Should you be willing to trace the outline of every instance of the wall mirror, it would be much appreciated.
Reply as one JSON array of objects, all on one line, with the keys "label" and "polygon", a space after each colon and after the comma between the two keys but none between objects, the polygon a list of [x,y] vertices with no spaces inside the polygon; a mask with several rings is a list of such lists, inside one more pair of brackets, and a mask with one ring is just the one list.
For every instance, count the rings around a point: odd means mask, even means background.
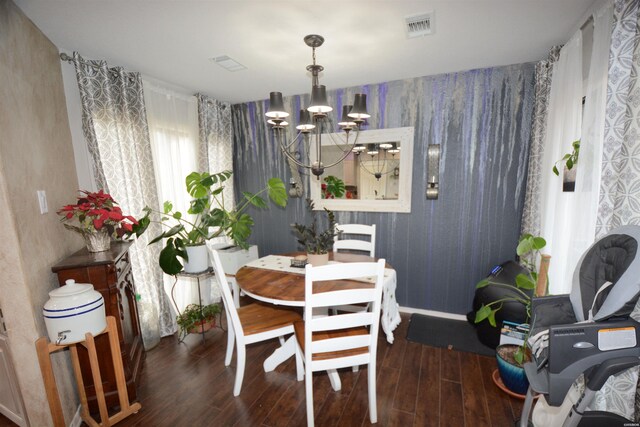
[{"label": "wall mirror", "polygon": [[[326,208],[333,211],[394,212],[411,212],[411,196],[414,128],[410,127],[361,131],[353,151],[340,163],[326,170],[319,180],[314,176],[310,175],[310,194],[316,209]],[[324,164],[330,164],[344,155],[341,147],[334,145],[331,134],[322,134],[322,160]],[[330,176],[334,176],[344,181],[346,192],[341,198],[329,198],[323,189],[324,179]],[[316,154],[311,152],[311,161],[316,161]]]}]

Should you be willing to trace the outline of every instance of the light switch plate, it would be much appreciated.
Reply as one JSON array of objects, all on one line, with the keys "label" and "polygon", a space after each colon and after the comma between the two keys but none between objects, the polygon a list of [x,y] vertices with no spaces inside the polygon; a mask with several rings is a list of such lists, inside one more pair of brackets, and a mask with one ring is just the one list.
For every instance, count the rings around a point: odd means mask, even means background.
[{"label": "light switch plate", "polygon": [[43,190],[38,190],[37,193],[38,201],[40,209],[40,213],[42,214],[46,214],[48,212],[48,208],[46,196],[46,192]]}]

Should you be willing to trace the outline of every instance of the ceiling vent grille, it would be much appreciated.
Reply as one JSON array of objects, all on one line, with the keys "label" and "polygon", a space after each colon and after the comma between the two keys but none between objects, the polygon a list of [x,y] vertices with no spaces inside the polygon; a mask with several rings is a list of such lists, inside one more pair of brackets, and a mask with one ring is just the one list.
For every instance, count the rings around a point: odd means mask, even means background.
[{"label": "ceiling vent grille", "polygon": [[248,68],[233,59],[226,55],[222,55],[224,56],[220,56],[210,59],[220,66],[225,69],[229,71],[234,72],[244,70]]},{"label": "ceiling vent grille", "polygon": [[407,38],[414,38],[428,35],[433,34],[433,19],[434,15],[432,11],[429,12],[407,16],[405,18],[405,22],[407,33]]}]

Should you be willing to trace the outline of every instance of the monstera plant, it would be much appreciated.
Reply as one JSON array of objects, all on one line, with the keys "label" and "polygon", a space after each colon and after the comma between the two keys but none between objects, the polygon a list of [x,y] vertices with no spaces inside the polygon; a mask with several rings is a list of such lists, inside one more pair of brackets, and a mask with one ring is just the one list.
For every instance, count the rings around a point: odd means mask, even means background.
[{"label": "monstera plant", "polygon": [[255,193],[242,192],[242,198],[234,208],[229,208],[224,196],[224,184],[232,175],[232,171],[225,171],[211,175],[207,172],[192,172],[186,178],[186,190],[192,198],[186,215],[176,210],[171,202],[165,201],[162,212],[146,206],[144,217],[138,219],[138,225],[134,227],[134,231],[138,236],[145,232],[151,222],[159,222],[165,229],[162,233],[152,239],[149,245],[164,240],[164,247],[160,253],[159,264],[164,272],[171,275],[179,274],[184,269],[181,260],[189,260],[185,247],[203,245],[207,240],[224,234],[232,240],[234,244],[244,249],[248,247],[247,239],[250,237],[254,223],[253,219],[246,211],[250,205],[263,210],[268,208],[268,203],[262,196],[265,192],[271,201],[278,206],[285,207],[288,199],[286,188],[282,180],[278,178],[270,178],[264,188]]}]

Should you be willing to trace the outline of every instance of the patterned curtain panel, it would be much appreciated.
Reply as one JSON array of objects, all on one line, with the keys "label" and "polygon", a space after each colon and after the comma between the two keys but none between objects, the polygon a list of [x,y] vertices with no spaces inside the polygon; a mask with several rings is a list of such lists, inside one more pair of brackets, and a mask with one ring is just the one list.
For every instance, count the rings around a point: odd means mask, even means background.
[{"label": "patterned curtain panel", "polygon": [[[77,53],[73,54],[83,111],[83,130],[93,161],[98,186],[108,190],[125,212],[137,217],[141,216],[144,206],[159,206],[157,196],[149,135],[143,96],[142,81],[139,73],[125,72],[121,67],[109,68],[105,61],[86,61]],[[169,335],[174,331],[172,318],[162,287],[162,273],[157,263],[160,249],[159,245],[147,246],[150,239],[161,232],[159,225],[152,225],[148,231],[131,246],[130,255],[136,288],[141,297],[138,304],[142,332],[145,348],[150,349],[159,342],[160,336]]]},{"label": "patterned curtain panel", "polygon": [[534,235],[540,235],[541,230],[540,225],[540,214],[541,163],[544,150],[544,139],[547,127],[549,97],[554,63],[558,60],[561,47],[557,46],[551,49],[547,59],[536,63],[536,81],[532,128],[532,137],[529,159],[528,174],[521,230],[523,234],[528,233]]},{"label": "patterned curtain panel", "polygon": [[640,132],[640,81],[639,77],[640,67],[640,35],[638,31],[639,1],[619,0],[615,2],[613,35],[609,61],[609,78],[607,90],[607,99],[600,199],[596,229],[597,236],[603,235],[612,229],[625,224],[640,224],[640,147],[638,143]]},{"label": "patterned curtain panel", "polygon": [[[199,170],[214,173],[233,169],[233,141],[231,111],[230,104],[216,100],[205,95],[197,94],[200,143],[199,148]],[[234,205],[233,181],[227,181],[224,192],[224,198],[227,209]]]}]

